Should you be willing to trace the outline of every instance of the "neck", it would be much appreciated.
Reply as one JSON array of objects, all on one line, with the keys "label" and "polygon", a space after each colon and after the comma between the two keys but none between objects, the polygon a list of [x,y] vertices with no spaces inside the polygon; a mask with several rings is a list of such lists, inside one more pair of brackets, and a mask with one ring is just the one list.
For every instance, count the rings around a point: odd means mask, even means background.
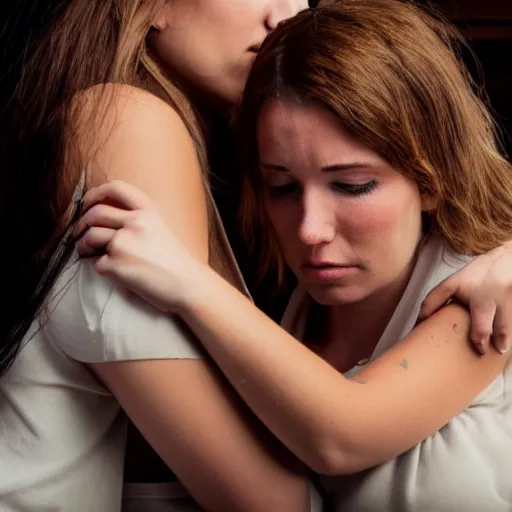
[{"label": "neck", "polygon": [[204,126],[208,126],[212,121],[220,117],[230,119],[235,109],[234,105],[223,99],[212,94],[208,94],[200,87],[195,84],[190,80],[186,79],[179,74],[169,70],[167,65],[161,61],[157,56],[152,56],[160,66],[169,81],[181,91],[187,98],[199,118],[200,123]]},{"label": "neck", "polygon": [[318,352],[330,363],[341,372],[346,372],[362,360],[370,357],[379,341],[403,295],[409,281],[416,262],[416,256],[409,265],[395,281],[384,289],[378,290],[370,296],[356,303],[333,306],[323,308],[324,331],[320,335],[321,342],[318,346]]},{"label": "neck", "polygon": [[357,357],[364,358],[370,356],[389,322],[399,302],[407,283],[408,279],[386,289],[378,291],[361,301],[351,304],[329,307],[327,311],[327,325],[326,340],[343,340],[343,344],[348,347],[352,347]]}]

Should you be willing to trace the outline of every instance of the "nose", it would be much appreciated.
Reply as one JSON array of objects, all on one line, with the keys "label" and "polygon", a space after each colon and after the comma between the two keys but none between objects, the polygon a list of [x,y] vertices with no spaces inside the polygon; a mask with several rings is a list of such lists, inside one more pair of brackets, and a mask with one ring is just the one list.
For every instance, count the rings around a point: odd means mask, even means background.
[{"label": "nose", "polygon": [[302,216],[299,227],[299,238],[305,245],[312,246],[316,246],[329,243],[334,239],[335,233],[335,222],[328,202],[322,196],[311,193],[307,195],[304,193],[303,202],[303,209]]},{"label": "nose", "polygon": [[299,12],[307,8],[308,4],[308,0],[271,0],[271,6],[265,20],[265,26],[269,32],[275,30],[279,23],[294,16]]}]

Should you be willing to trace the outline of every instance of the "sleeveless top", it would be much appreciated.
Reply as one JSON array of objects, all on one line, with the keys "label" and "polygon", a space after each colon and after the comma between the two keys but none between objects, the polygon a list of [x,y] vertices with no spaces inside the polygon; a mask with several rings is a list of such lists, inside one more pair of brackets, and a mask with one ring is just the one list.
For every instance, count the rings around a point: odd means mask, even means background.
[{"label": "sleeveless top", "polygon": [[[455,417],[439,431],[396,459],[354,475],[334,477],[318,476],[319,486],[326,501],[326,509],[338,512],[369,512],[382,511],[405,512],[510,512],[512,508],[512,364],[474,399],[472,404]],[[422,247],[406,290],[371,356],[370,362],[402,339],[414,328],[422,301],[436,285],[466,265],[470,258],[457,254],[439,237],[430,237]],[[312,300],[300,286],[294,292],[283,317],[282,326],[300,340],[303,336],[308,309]],[[350,374],[357,372],[355,367]]]}]

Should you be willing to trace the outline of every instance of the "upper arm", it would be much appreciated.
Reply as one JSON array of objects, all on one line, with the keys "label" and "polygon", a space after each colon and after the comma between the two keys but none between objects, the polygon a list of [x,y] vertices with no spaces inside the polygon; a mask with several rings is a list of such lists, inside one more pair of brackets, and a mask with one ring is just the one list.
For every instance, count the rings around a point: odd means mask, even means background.
[{"label": "upper arm", "polygon": [[[208,226],[204,182],[196,150],[190,134],[176,111],[160,99],[142,90],[127,86],[110,84],[91,89],[81,94],[82,118],[87,119],[92,113],[98,118],[93,122],[81,123],[81,153],[87,169],[87,187],[98,185],[104,181],[121,180],[131,183],[149,195],[157,204],[161,215],[194,255],[207,262],[208,254]],[[92,109],[91,105],[100,104],[104,107]],[[89,134],[93,130],[93,141]]]},{"label": "upper arm", "polygon": [[469,341],[469,314],[458,305],[450,305],[416,327],[404,340],[382,355],[350,381],[348,399],[354,400],[354,413],[349,420],[353,434],[345,452],[347,472],[363,469],[389,460],[408,450],[439,430],[473,401],[504,369],[507,359],[500,354],[494,353],[481,357],[474,352]]},{"label": "upper arm", "polygon": [[271,452],[268,435],[261,429],[259,437],[255,435],[256,427],[261,428],[255,418],[251,416],[214,368],[203,360],[152,360],[94,365],[94,370],[112,391],[124,409],[148,441],[177,475],[192,495],[205,510],[256,511],[264,512],[289,510],[298,511],[307,510],[308,493],[305,482],[297,472],[280,464],[276,459],[277,445]]}]

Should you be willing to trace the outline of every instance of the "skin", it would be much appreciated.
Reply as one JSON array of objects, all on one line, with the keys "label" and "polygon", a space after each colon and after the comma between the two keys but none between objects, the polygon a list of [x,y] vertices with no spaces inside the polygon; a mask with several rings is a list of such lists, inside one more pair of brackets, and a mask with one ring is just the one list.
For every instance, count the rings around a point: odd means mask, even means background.
[{"label": "skin", "polygon": [[[348,304],[364,301],[384,291],[388,296],[397,290],[399,294],[409,276],[411,263],[421,236],[421,212],[425,208],[416,184],[391,168],[384,159],[358,142],[342,129],[335,117],[318,107],[300,107],[292,103],[272,101],[263,108],[258,125],[258,137],[262,171],[267,191],[265,199],[267,212],[288,265],[318,303],[327,305]],[[308,272],[312,270],[308,263],[347,265],[345,275],[331,280],[317,280]],[[384,245],[389,249],[387,255],[382,252]],[[290,153],[290,145],[298,150]]]},{"label": "skin", "polygon": [[152,34],[151,44],[167,70],[195,90],[221,101],[228,105],[235,104],[241,93],[251,66],[256,56],[255,49],[259,48],[268,33],[274,29],[279,22],[294,15],[307,7],[307,0],[171,0],[164,2],[155,18],[153,25],[158,31]]}]

